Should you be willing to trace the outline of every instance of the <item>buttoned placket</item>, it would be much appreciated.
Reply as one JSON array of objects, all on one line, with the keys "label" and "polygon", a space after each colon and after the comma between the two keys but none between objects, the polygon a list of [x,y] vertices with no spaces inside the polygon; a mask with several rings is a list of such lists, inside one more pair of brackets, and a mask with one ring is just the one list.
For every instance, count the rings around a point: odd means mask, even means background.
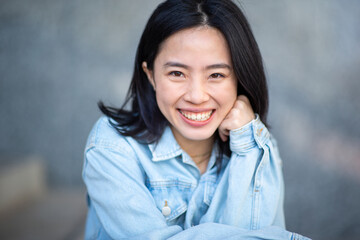
[{"label": "buttoned placket", "polygon": [[[211,171],[207,171],[202,175],[200,177],[198,181],[198,184],[194,190],[192,195],[190,199],[189,200],[187,212],[187,218],[192,222],[188,222],[186,227],[192,227],[196,225],[197,225],[200,220],[201,219],[195,219],[195,215],[200,213],[197,211],[201,211],[204,207],[210,203],[210,189],[212,184],[215,184],[216,178],[217,177],[212,175],[216,174],[216,169],[211,169]],[[203,198],[198,198],[200,194]],[[202,214],[199,215],[203,215],[203,212]],[[196,223],[193,222],[196,221]]]}]

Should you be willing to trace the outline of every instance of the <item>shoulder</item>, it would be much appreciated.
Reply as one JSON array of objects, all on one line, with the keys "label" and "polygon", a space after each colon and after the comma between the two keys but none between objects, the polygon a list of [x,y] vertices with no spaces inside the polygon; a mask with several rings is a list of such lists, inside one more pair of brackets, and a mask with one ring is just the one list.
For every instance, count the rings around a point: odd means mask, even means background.
[{"label": "shoulder", "polygon": [[131,137],[126,137],[122,135],[112,126],[111,122],[114,123],[116,122],[110,118],[106,116],[101,116],[94,125],[88,137],[85,149],[85,151],[95,148],[100,148],[104,149],[105,148],[130,152],[133,152],[130,142],[134,143]]}]

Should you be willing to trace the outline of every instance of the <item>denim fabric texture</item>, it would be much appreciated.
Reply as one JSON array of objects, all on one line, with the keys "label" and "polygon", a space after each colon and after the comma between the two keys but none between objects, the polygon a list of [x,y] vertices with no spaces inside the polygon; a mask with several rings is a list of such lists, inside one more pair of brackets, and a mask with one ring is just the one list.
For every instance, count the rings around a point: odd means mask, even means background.
[{"label": "denim fabric texture", "polygon": [[83,172],[83,179],[88,189],[88,213],[85,234],[85,239],[308,239],[300,235],[286,231],[283,208],[284,190],[282,164],[275,141],[265,126],[256,114],[256,119],[241,128],[230,131],[230,141],[231,157],[223,159],[219,174],[215,163],[217,148],[213,149],[206,172],[202,174],[187,153],[183,151],[177,143],[170,128],[166,128],[160,140],[152,144],[143,144],[130,137],[123,137],[111,126],[107,117],[101,117],[92,129],[86,145]]}]

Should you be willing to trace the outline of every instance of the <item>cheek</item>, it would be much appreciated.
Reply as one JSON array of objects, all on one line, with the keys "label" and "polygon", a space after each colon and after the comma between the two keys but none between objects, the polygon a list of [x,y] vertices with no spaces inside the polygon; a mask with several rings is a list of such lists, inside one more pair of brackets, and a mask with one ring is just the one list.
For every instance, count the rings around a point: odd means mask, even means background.
[{"label": "cheek", "polygon": [[236,92],[235,93],[231,93],[230,95],[230,93],[226,95],[223,95],[221,99],[223,100],[222,105],[224,107],[224,111],[226,111],[228,113],[232,108],[233,107],[236,100],[237,99]]},{"label": "cheek", "polygon": [[213,89],[216,96],[217,100],[222,107],[223,105],[224,110],[228,111],[231,109],[235,102],[237,98],[237,86],[236,82],[230,82],[220,87],[219,85],[217,88]]},{"label": "cheek", "polygon": [[166,77],[159,75],[160,76],[155,76],[156,86],[156,99],[159,106],[161,105],[162,108],[167,107],[165,108],[170,107],[175,105],[181,94],[179,90],[179,85],[173,83],[166,78]]},{"label": "cheek", "polygon": [[175,102],[174,94],[170,94],[172,93],[172,91],[166,90],[164,90],[160,88],[159,87],[156,91],[156,100],[159,107],[161,111],[164,115],[168,115],[166,113],[170,111],[170,110],[174,105],[176,101]]},{"label": "cheek", "polygon": [[230,85],[228,93],[229,98],[233,100],[231,100],[233,104],[234,102],[235,104],[235,102],[237,98],[237,81],[235,80],[234,79]]}]

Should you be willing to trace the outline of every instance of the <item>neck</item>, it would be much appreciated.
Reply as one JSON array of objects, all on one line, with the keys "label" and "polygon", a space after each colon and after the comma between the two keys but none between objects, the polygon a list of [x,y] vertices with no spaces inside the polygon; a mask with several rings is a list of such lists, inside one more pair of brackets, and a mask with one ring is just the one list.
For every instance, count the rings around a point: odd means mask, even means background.
[{"label": "neck", "polygon": [[214,136],[204,140],[190,140],[185,138],[181,135],[175,131],[172,131],[176,140],[180,146],[192,159],[196,164],[202,173],[206,170],[207,165],[210,158],[214,142]]}]

